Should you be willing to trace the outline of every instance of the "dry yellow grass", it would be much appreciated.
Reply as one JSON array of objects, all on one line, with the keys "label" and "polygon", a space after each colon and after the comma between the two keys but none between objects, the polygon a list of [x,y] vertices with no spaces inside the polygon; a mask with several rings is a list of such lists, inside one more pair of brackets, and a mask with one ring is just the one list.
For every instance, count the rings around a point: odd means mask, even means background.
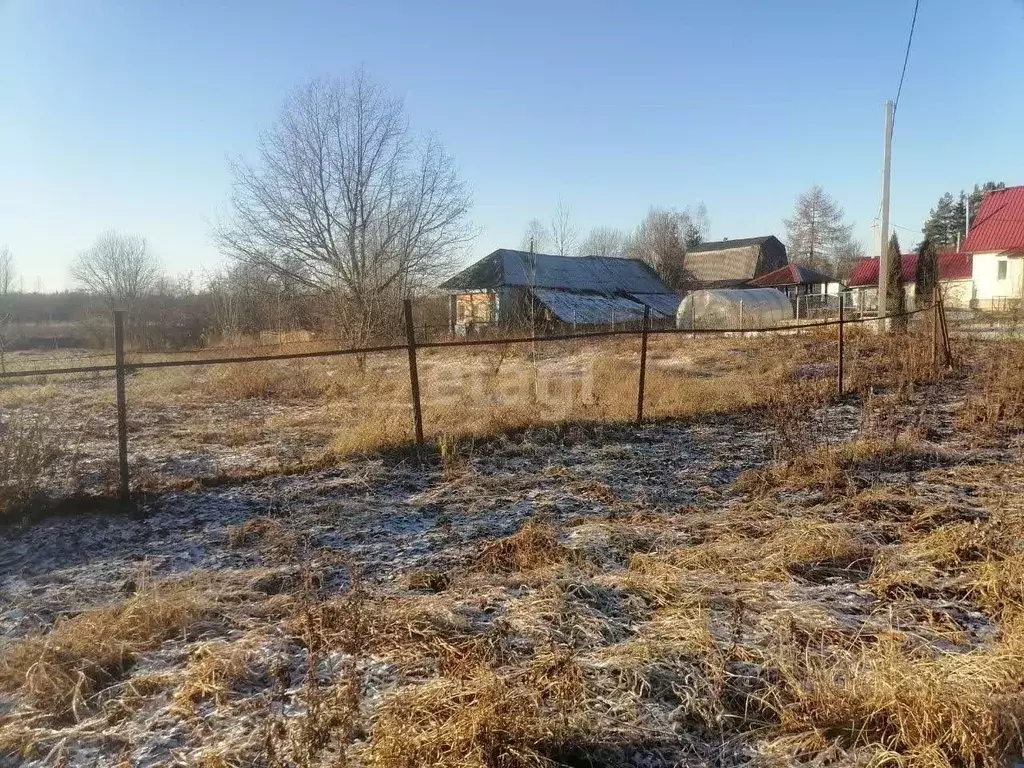
[{"label": "dry yellow grass", "polygon": [[219,706],[226,703],[231,686],[236,682],[244,678],[250,666],[259,655],[248,643],[216,640],[201,644],[191,651],[183,679],[174,690],[172,711],[187,717],[193,714],[198,703],[208,700]]},{"label": "dry yellow grass", "polygon": [[[459,549],[378,585],[360,582],[349,566],[349,588],[325,599],[319,591],[331,589],[306,565],[299,594],[266,597],[243,612],[261,637],[281,637],[307,675],[301,689],[263,680],[265,698],[286,701],[287,717],[268,706],[265,735],[236,753],[196,726],[194,760],[208,765],[361,763],[386,768],[427,765],[490,768],[575,765],[891,764],[927,768],[994,767],[1019,750],[1024,654],[1019,632],[1024,604],[1024,512],[1014,498],[1021,476],[992,477],[990,468],[949,476],[928,468],[950,458],[902,428],[891,437],[807,451],[799,440],[780,441],[778,463],[726,490],[721,508],[657,509],[627,484],[589,480],[584,471],[553,465],[542,471],[545,483],[607,508],[609,515],[532,522],[467,554],[456,532]],[[127,670],[132,658],[219,615],[217,591],[208,584],[182,590],[195,598],[155,601],[149,596],[179,586],[148,587],[124,604],[83,614],[58,624],[50,634],[12,644],[0,661],[0,683],[21,708],[78,716]],[[815,338],[793,340],[731,339],[727,357],[674,340],[658,349],[657,362],[684,363],[655,375],[653,402],[682,413],[763,406],[767,423],[800,420],[828,397],[828,381],[800,381],[785,354],[804,363],[829,362]],[[196,709],[213,711],[219,723],[257,706],[241,692],[260,656],[248,638],[239,645],[203,637],[169,685],[173,711],[192,725]],[[403,369],[353,372],[343,385],[321,390],[332,409],[338,449],[361,450],[409,435],[409,409],[384,403],[404,387]],[[542,397],[529,396],[524,405],[484,417],[469,407],[445,417],[443,404],[431,403],[440,431],[441,489],[485,493],[505,478],[484,477],[456,420],[474,420],[470,433],[547,417]],[[632,418],[629,346],[620,344],[623,361],[596,372],[605,396],[564,393],[572,420]],[[272,518],[255,518],[227,532],[226,547],[309,563],[308,542]],[[492,376],[537,383],[530,355],[490,352],[469,358]],[[0,739],[21,749],[40,731],[18,715]],[[870,400],[867,409],[908,408],[918,394],[910,389]],[[700,369],[728,382],[720,401],[701,396]],[[446,353],[425,354],[424,381],[439,383]],[[372,401],[378,384],[374,431],[353,421],[357,407]],[[874,370],[913,371],[874,357],[866,337],[861,348]],[[926,479],[918,488],[895,488],[892,480],[910,471]],[[272,382],[254,387],[285,403],[290,396]],[[958,484],[979,490],[968,509]],[[1013,491],[999,495],[990,489],[1005,482]]]},{"label": "dry yellow grass", "polygon": [[0,689],[17,694],[37,708],[59,717],[73,716],[77,721],[88,711],[90,699],[98,692],[118,679],[141,652],[155,648],[167,637],[186,634],[197,622],[210,615],[214,604],[210,596],[197,583],[190,581],[164,584],[144,588],[124,602],[87,611],[58,622],[48,634],[17,641],[0,657]]},{"label": "dry yellow grass", "polygon": [[252,518],[242,524],[228,527],[227,533],[229,545],[234,549],[249,548],[257,545],[261,548],[288,556],[295,553],[299,545],[299,539],[295,532],[277,520],[261,516]]},{"label": "dry yellow grass", "polygon": [[533,522],[529,522],[513,535],[490,543],[481,548],[475,559],[475,568],[493,573],[523,571],[540,568],[564,561],[571,555],[567,549],[558,543],[556,530],[549,525]]},{"label": "dry yellow grass", "polygon": [[439,678],[424,685],[398,693],[385,701],[373,726],[373,741],[369,751],[369,763],[380,768],[418,768],[424,765],[467,768],[500,766],[507,768],[549,767],[560,751],[569,751],[576,740],[584,738],[572,721],[572,700],[567,702],[563,682],[552,675],[540,684],[527,673],[508,677],[482,668],[463,679]]},{"label": "dry yellow grass", "polygon": [[923,445],[910,434],[901,434],[891,440],[859,439],[837,445],[827,445],[800,453],[784,463],[747,472],[740,479],[738,484],[741,489],[751,492],[764,493],[818,489],[828,494],[858,491],[856,474],[862,473],[899,472],[917,468],[924,469],[944,458],[942,452]]},{"label": "dry yellow grass", "polygon": [[990,436],[1001,429],[1017,429],[1024,425],[1024,344],[1015,340],[996,343],[979,343],[973,352],[971,363],[975,369],[972,373],[973,385],[968,392],[965,406],[960,413],[960,426],[973,429]]},{"label": "dry yellow grass", "polygon": [[788,735],[774,747],[793,754],[825,752],[832,745],[844,750],[866,749],[875,754],[887,754],[896,763],[933,768],[969,765],[994,767],[1003,765],[1007,755],[1021,749],[1021,728],[1024,703],[1019,692],[1024,681],[1024,660],[1018,639],[1001,643],[992,648],[962,653],[915,649],[896,639],[869,646],[817,656],[794,657],[795,667],[783,667],[785,679],[779,726]]}]

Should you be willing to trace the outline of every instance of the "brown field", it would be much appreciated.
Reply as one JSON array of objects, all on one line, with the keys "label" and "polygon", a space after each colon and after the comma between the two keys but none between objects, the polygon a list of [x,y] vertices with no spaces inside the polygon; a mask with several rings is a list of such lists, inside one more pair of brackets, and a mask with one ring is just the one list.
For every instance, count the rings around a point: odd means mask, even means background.
[{"label": "brown field", "polygon": [[[816,765],[999,766],[1020,758],[1024,709],[1024,507],[1020,439],[1024,424],[1024,344],[1005,342],[957,346],[958,370],[936,370],[921,337],[851,335],[848,396],[834,397],[834,337],[652,338],[647,423],[634,427],[636,339],[533,351],[521,348],[421,352],[425,418],[432,445],[418,452],[373,450],[410,439],[405,353],[375,359],[145,371],[129,383],[134,468],[139,486],[159,489],[135,516],[54,517],[0,535],[0,766],[32,760],[63,765],[531,766]],[[47,436],[59,425],[95,423],[46,454],[18,452],[20,464],[55,474],[34,490],[57,495],[61,471],[102,473],[112,448],[111,381],[78,377],[4,387],[0,402],[26,424],[42,413]],[[204,486],[227,474],[234,485]]]},{"label": "brown field", "polygon": [[[413,436],[407,356],[405,350],[371,355],[139,370],[129,375],[127,386],[129,445],[133,489],[151,491],[329,466],[339,458],[412,442]],[[541,424],[629,421],[635,417],[639,356],[638,335],[577,341],[420,350],[418,367],[426,437],[433,441],[479,436]],[[821,401],[835,390],[836,342],[835,333],[810,335],[685,336],[651,335],[646,383],[645,416],[654,419],[736,412],[790,399]],[[61,433],[64,451],[45,479],[56,496],[107,493],[116,485],[116,416],[112,372],[0,380],[0,409]],[[861,390],[883,377],[920,377],[928,354],[918,346],[908,358],[887,354],[857,328],[848,332],[847,390]],[[63,351],[59,354],[15,352],[7,360],[9,370],[111,364],[109,356]],[[221,347],[204,351],[199,357],[315,351],[325,345],[299,339],[282,346]],[[191,354],[131,355],[130,362],[197,359]]]}]

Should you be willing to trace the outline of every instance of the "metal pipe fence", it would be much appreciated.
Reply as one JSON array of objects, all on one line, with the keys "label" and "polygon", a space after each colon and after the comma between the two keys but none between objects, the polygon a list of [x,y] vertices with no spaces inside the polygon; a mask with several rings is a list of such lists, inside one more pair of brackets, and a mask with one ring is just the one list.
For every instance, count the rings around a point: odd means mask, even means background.
[{"label": "metal pipe fence", "polygon": [[[115,383],[118,497],[128,501],[132,484],[129,456],[129,399],[126,393],[127,375],[146,370],[310,360],[324,358],[394,356],[404,352],[408,367],[408,406],[412,441],[420,445],[449,426],[471,418],[464,407],[467,395],[446,355],[497,347],[495,372],[500,371],[507,350],[528,346],[532,350],[533,400],[544,387],[557,388],[565,380],[566,349],[592,354],[591,389],[604,385],[606,392],[570,393],[560,417],[570,421],[576,412],[574,403],[585,402],[590,412],[636,422],[673,415],[672,398],[683,399],[680,381],[685,379],[695,400],[706,396],[721,399],[708,381],[723,383],[739,391],[750,387],[750,378],[785,362],[769,351],[759,357],[758,350],[789,337],[803,346],[808,365],[816,365],[836,380],[834,391],[841,395],[849,389],[849,376],[869,377],[858,358],[865,345],[848,337],[851,332],[862,338],[881,318],[847,318],[840,302],[838,318],[783,325],[775,328],[685,329],[652,326],[649,309],[639,323],[592,331],[419,341],[412,320],[411,302],[405,302],[405,343],[246,355],[197,354],[179,359],[129,359],[125,347],[125,312],[114,313],[115,345],[113,364],[37,368],[0,372],[0,381],[65,375],[114,373]],[[888,321],[908,325],[923,318],[930,319],[930,357],[933,367],[941,354],[943,365],[951,362],[948,334],[941,300],[929,307],[891,316]],[[441,377],[454,400],[439,404],[436,397],[424,402],[420,374],[425,362],[417,353],[429,355],[429,366],[443,371],[448,366],[447,378]],[[616,344],[635,337],[637,347],[619,346],[617,358],[599,355],[599,344]],[[536,357],[538,348],[549,348],[554,355],[545,362],[542,382]],[[621,404],[634,400],[635,411],[627,415]]]}]

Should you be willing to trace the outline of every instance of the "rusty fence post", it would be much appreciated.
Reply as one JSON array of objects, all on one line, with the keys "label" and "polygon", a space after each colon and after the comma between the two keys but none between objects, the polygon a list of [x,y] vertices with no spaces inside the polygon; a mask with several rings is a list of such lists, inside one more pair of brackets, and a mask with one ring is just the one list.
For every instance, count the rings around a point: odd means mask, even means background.
[{"label": "rusty fence post", "polygon": [[939,311],[938,294],[938,284],[933,286],[932,297],[933,304],[931,316],[931,334],[932,338],[931,351],[931,366],[933,370],[937,370],[938,332],[938,315]]},{"label": "rusty fence post", "polygon": [[844,313],[844,305],[842,293],[839,293],[839,300],[838,347],[838,363],[837,380],[838,396],[844,395],[844,356],[845,352]]},{"label": "rusty fence post", "polygon": [[636,424],[641,424],[643,420],[645,389],[645,382],[646,366],[648,343],[648,334],[650,315],[650,308],[645,305],[642,323],[641,336],[641,349],[638,388],[638,394]]},{"label": "rusty fence post", "polygon": [[412,304],[410,299],[404,299],[404,315],[409,365],[409,369],[415,438],[417,444],[423,444],[424,438],[416,353],[416,345],[412,311]]},{"label": "rusty fence post", "polygon": [[124,310],[114,310],[115,352],[115,370],[117,413],[118,460],[119,468],[119,496],[121,501],[127,502],[130,498],[129,470],[127,448],[127,419],[125,377],[124,334]]},{"label": "rusty fence post", "polygon": [[953,367],[953,359],[947,321],[944,304],[940,294],[938,305],[938,315],[939,325],[943,347],[945,365],[950,371]]}]

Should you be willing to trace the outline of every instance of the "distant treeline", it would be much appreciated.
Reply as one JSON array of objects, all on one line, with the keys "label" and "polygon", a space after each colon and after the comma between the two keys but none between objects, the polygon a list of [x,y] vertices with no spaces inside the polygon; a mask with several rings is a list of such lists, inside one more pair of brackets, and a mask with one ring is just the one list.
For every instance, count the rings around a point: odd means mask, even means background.
[{"label": "distant treeline", "polygon": [[[129,344],[135,349],[151,351],[174,350],[204,347],[231,339],[255,339],[268,332],[304,331],[345,339],[355,335],[347,325],[351,317],[336,297],[315,292],[300,292],[266,281],[257,286],[212,282],[202,289],[159,292],[139,297],[127,309],[126,321]],[[53,293],[10,293],[0,296],[0,345],[7,351],[44,348],[112,348],[113,322],[111,305],[105,298],[83,291],[65,291]],[[416,324],[435,333],[444,329],[448,322],[446,298],[439,296],[421,297],[414,302]],[[386,335],[394,338],[401,330],[400,305],[389,307]]]}]

